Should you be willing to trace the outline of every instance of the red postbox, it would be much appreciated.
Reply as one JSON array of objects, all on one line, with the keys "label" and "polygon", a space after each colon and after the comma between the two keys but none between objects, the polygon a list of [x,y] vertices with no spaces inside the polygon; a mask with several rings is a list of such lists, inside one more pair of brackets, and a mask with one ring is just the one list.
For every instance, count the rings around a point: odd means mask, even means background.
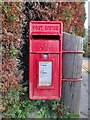
[{"label": "red postbox", "polygon": [[62,79],[62,22],[58,21],[31,21],[29,24],[29,98],[32,99],[36,100],[40,99],[45,100],[51,100],[58,99],[61,97]]}]

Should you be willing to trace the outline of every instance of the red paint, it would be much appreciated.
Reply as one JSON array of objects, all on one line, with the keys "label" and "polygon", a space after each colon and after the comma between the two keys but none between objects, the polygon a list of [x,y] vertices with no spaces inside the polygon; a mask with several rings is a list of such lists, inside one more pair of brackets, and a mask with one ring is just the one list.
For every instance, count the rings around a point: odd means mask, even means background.
[{"label": "red paint", "polygon": [[[31,21],[29,24],[29,98],[32,99],[38,100],[39,99],[48,100],[52,100],[61,98],[62,79],[62,23],[59,21]],[[39,69],[43,70],[43,68],[42,66],[46,67],[45,66],[45,64],[47,68],[48,65],[52,65],[51,73],[52,73],[50,77],[51,79],[51,84],[53,84],[49,86],[43,85],[45,86],[41,85],[40,87],[39,82],[40,76],[42,72],[42,71],[39,71]],[[48,71],[43,71],[43,74],[44,74],[48,75]],[[44,55],[49,56],[46,58],[44,58]],[[46,64],[48,63],[50,63],[51,64]],[[43,61],[43,65],[42,64]],[[39,66],[40,64],[41,66]]]}]

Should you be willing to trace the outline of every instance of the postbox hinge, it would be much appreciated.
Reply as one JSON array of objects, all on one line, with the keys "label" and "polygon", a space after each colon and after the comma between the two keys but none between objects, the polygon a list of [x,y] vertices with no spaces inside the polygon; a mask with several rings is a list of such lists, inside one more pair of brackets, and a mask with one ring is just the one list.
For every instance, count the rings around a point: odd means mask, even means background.
[{"label": "postbox hinge", "polygon": [[83,77],[79,78],[62,78],[62,81],[65,82],[78,82],[84,79],[83,78]]}]

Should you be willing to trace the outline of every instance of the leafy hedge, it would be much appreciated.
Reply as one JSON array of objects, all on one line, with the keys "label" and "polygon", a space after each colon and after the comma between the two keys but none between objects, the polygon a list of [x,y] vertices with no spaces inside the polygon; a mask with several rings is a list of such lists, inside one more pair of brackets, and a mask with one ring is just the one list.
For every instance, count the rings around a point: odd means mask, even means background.
[{"label": "leafy hedge", "polygon": [[[1,85],[2,87],[1,91],[3,95],[7,94],[7,90],[12,87],[16,87],[20,84],[18,84],[22,78],[22,70],[19,70],[19,56],[21,48],[22,42],[21,43],[22,26],[23,16],[22,11],[22,7],[23,7],[22,3],[6,2],[1,2],[0,4],[0,8],[2,8],[1,18],[2,26],[2,83],[0,83],[0,87]],[[7,108],[3,105],[2,104],[1,110],[5,110]]]},{"label": "leafy hedge", "polygon": [[[17,68],[17,64],[19,67],[19,59],[21,58],[17,58],[21,55],[20,51],[22,52],[23,58],[24,64],[27,69],[26,70],[28,69],[28,63],[26,63],[28,55],[28,22],[31,20],[60,20],[63,22],[64,26],[64,31],[67,32],[78,35],[83,36],[84,30],[84,7],[84,3],[66,2],[56,3],[58,2],[53,3],[47,2],[34,2],[30,3],[26,2],[25,5],[25,7],[22,3],[8,2],[2,2],[0,6],[2,9],[2,15],[1,13],[2,19],[2,77],[3,87],[3,91],[6,91],[10,86],[14,86],[18,85],[18,83],[22,78],[21,71]],[[24,41],[25,43],[23,49],[22,48],[22,44]],[[23,33],[23,42],[22,42],[21,37]],[[22,31],[22,25],[24,29]],[[26,75],[28,76],[27,73]],[[23,12],[24,10],[24,14]],[[25,13],[25,17],[24,15]],[[24,19],[24,23],[23,21]],[[20,50],[22,49],[22,51]],[[24,49],[26,50],[23,50]]]},{"label": "leafy hedge", "polygon": [[21,42],[21,38],[22,28],[21,30],[22,26],[21,27],[22,19],[22,4],[20,3],[16,3],[12,2],[8,3],[7,2],[3,2],[1,3],[2,11],[2,80],[3,88],[3,92],[5,91],[12,86],[16,86],[18,85],[18,81],[20,81],[21,77],[21,72],[17,67],[17,66],[19,62],[18,55],[20,54],[21,44],[22,46]]},{"label": "leafy hedge", "polygon": [[32,117],[41,118],[79,118],[79,115],[77,114],[73,114],[72,112],[72,114],[68,112],[68,108],[64,106],[62,99],[58,100],[51,100],[53,101],[45,100],[30,100],[28,99],[27,88],[25,87],[20,86],[15,88],[10,88],[7,93],[8,94],[2,97],[4,104],[6,107],[5,111],[3,113],[3,117],[6,118],[27,118],[31,116],[29,114],[37,108],[38,112]]},{"label": "leafy hedge", "polygon": [[[63,105],[62,100],[56,101],[33,101],[28,99],[28,57],[29,53],[28,44],[28,22],[31,20],[60,20],[63,22],[64,26],[64,31],[67,32],[81,36],[83,36],[84,30],[84,3],[66,2],[57,3],[57,2],[53,3],[49,2],[33,2],[31,3],[27,2],[23,3],[17,2],[2,2],[0,6],[2,9],[2,15],[1,13],[2,19],[2,82],[0,85],[2,86],[2,90],[1,91],[3,96],[2,99],[3,99],[2,104],[1,111],[3,111],[3,115],[4,117],[15,118],[24,118],[28,116],[29,112],[36,108],[37,107],[39,111],[38,113],[38,117],[46,118],[61,118],[66,116],[67,118],[74,117],[79,117],[76,115],[70,114],[67,110],[65,106]],[[22,85],[20,84],[23,79],[23,83]]]},{"label": "leafy hedge", "polygon": [[85,15],[84,2],[51,2],[53,3],[49,2],[36,2],[36,3],[34,2],[30,3],[26,2],[26,8],[25,13],[27,17],[27,22],[29,22],[31,20],[52,20],[50,21],[55,20],[53,21],[59,20],[63,22],[64,28],[64,32],[66,32],[81,36],[85,35],[84,34],[84,29]]}]

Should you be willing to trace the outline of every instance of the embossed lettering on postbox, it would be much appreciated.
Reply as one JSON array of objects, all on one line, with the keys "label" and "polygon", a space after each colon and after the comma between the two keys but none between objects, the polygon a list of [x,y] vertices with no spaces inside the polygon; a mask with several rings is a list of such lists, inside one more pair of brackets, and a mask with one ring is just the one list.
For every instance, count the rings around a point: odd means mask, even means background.
[{"label": "embossed lettering on postbox", "polygon": [[38,23],[37,25],[37,23],[33,23],[31,27],[32,34],[34,31],[34,33],[37,32],[37,33],[40,32],[44,33],[45,32],[49,32],[49,33],[53,32],[54,34],[54,32],[58,33],[62,32],[59,30],[61,29],[61,25],[57,24],[53,23],[55,24],[47,24],[49,23],[43,24],[43,21],[42,23]]},{"label": "embossed lettering on postbox", "polygon": [[32,27],[32,31],[38,31],[45,30],[43,31],[48,30],[50,31],[55,30],[59,30],[60,29],[58,25],[48,26],[44,25],[46,26],[42,26],[34,25]]}]

